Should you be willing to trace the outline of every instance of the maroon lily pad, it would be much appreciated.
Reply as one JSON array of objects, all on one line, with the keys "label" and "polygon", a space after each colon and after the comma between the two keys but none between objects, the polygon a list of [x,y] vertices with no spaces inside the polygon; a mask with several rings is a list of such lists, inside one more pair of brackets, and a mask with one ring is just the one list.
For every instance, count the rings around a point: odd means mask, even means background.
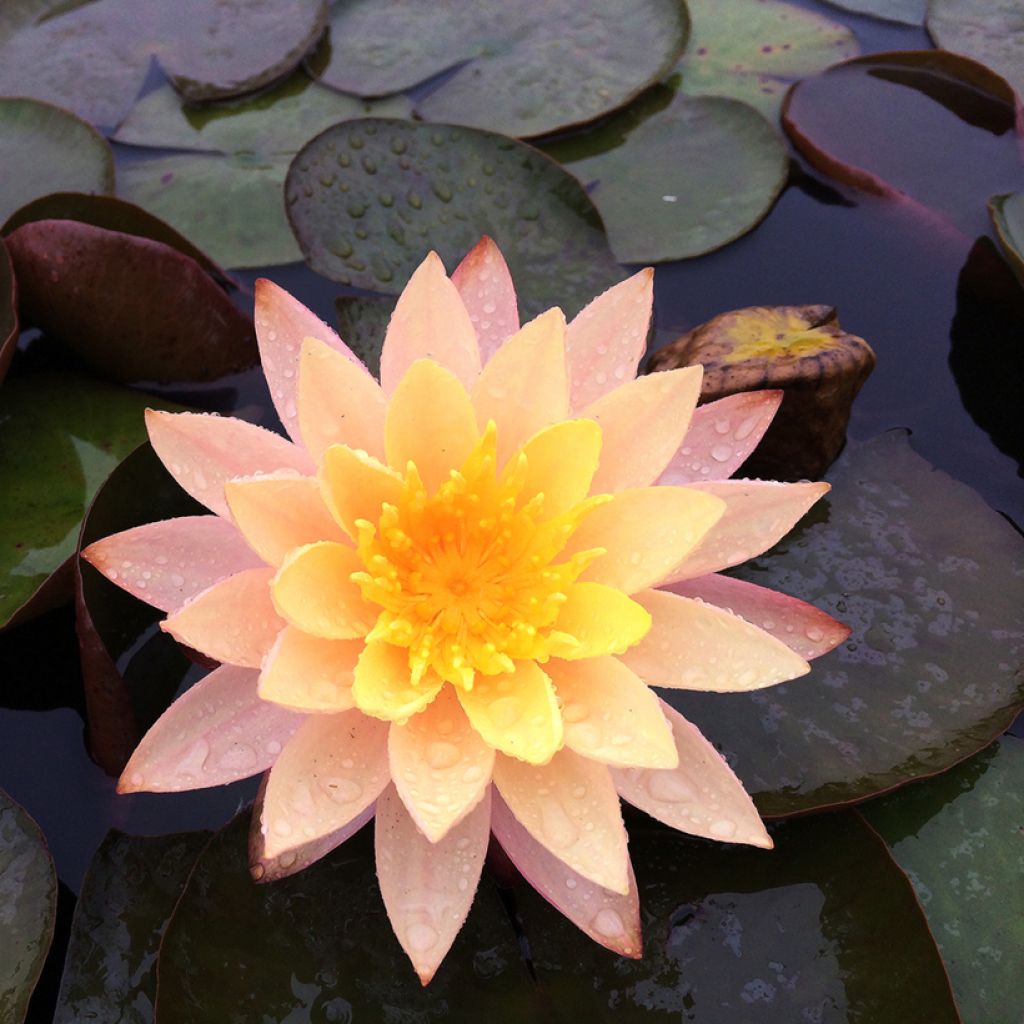
[{"label": "maroon lily pad", "polygon": [[0,382],[4,378],[10,365],[16,346],[19,330],[17,307],[17,288],[9,255],[5,245],[0,238]]}]

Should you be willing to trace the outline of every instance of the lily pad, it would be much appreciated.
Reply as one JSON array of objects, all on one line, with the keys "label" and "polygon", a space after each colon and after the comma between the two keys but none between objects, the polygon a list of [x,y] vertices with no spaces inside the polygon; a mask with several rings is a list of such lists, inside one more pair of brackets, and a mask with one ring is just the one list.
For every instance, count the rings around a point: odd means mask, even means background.
[{"label": "lily pad", "polygon": [[374,376],[379,378],[381,353],[386,330],[395,306],[395,301],[392,297],[376,296],[342,296],[335,300],[340,335],[352,351],[367,367]]},{"label": "lily pad", "polygon": [[485,234],[495,239],[509,263],[526,316],[557,304],[571,317],[594,296],[625,276],[609,250],[599,215],[582,187],[569,173],[534,148],[488,131],[387,119],[359,119],[336,125],[307,143],[289,167],[285,195],[288,216],[308,264],[324,276],[355,287],[397,294],[428,250],[434,248],[451,267]]},{"label": "lily pad", "polygon": [[677,64],[671,83],[690,96],[710,95],[731,97],[750,104],[775,123],[789,84],[861,52],[852,30],[817,13],[780,0],[762,0],[756,4],[745,0],[687,0],[692,24],[691,34],[683,59]]},{"label": "lily pad", "polygon": [[[703,843],[661,827],[631,827],[630,853],[635,864],[645,938],[642,960],[620,959],[572,933],[558,914],[525,886],[515,889],[517,911],[529,948],[537,982],[558,1021],[653,1022],[793,1024],[798,1021],[958,1024],[959,1019],[936,947],[909,883],[878,838],[852,812],[787,823],[772,830],[776,848],[770,852]],[[895,948],[905,969],[893,964]]]},{"label": "lily pad", "polygon": [[335,4],[331,16],[329,41],[306,65],[327,84],[344,92],[371,97],[397,93],[451,69],[455,72],[441,81],[418,105],[418,112],[428,120],[463,124],[521,137],[538,136],[590,121],[620,107],[665,75],[682,53],[689,30],[686,5],[678,0],[637,0],[629,6],[628,17],[616,0],[593,0],[584,6],[573,0],[550,0],[543,4],[509,4],[496,0],[451,0],[443,4],[424,4],[415,0],[396,0],[384,5],[368,0]]},{"label": "lily pad", "polygon": [[58,593],[48,595],[51,603],[43,605],[41,595],[33,602],[48,580],[64,566],[75,551],[81,520],[98,487],[121,459],[145,438],[143,411],[147,406],[168,407],[154,398],[80,375],[22,374],[6,381],[0,391],[0,493],[4,494],[5,512],[0,524],[0,629],[70,597],[70,573]]},{"label": "lily pad", "polygon": [[970,57],[1000,74],[1011,84],[1020,96],[1024,96],[1024,10],[1018,0],[929,0],[926,25],[929,34],[937,46]]},{"label": "lily pad", "polygon": [[164,929],[195,860],[211,836],[207,831],[156,837],[128,836],[115,831],[108,834],[94,855],[77,902],[54,1024],[74,1024],[89,1020],[116,1020],[121,1024],[150,1024],[156,988],[156,954]]},{"label": "lily pad", "polygon": [[33,99],[17,98],[0,98],[0,165],[5,169],[0,182],[0,223],[29,201],[54,191],[67,190],[106,193],[114,189],[114,162],[112,152],[106,140],[88,124],[66,110]]},{"label": "lily pad", "polygon": [[4,242],[0,238],[0,382],[2,382],[8,370],[16,348],[19,332],[19,324],[17,310],[17,290],[9,255]]},{"label": "lily pad", "polygon": [[924,25],[928,0],[824,0],[831,6],[848,11],[902,24],[917,26]]},{"label": "lily pad", "polygon": [[1024,193],[1020,193],[993,196],[988,203],[989,213],[1007,259],[1021,283],[1024,285]]},{"label": "lily pad", "polygon": [[946,965],[965,1021],[1009,1021],[1021,1019],[1020,953],[1024,946],[1024,753],[1024,740],[1007,735],[980,755],[938,777],[918,783],[862,808],[864,815],[891,847],[894,858],[911,878]]},{"label": "lily pad", "polygon": [[236,308],[222,289],[195,261],[162,243],[74,221],[52,220],[28,223],[10,234],[6,240],[18,281],[22,317],[62,341],[107,374],[119,380],[212,380],[254,364],[258,358],[252,320]]},{"label": "lily pad", "polygon": [[1015,190],[1024,174],[1016,127],[1018,102],[1011,87],[997,74],[965,57],[942,51],[910,51],[870,55],[848,61],[796,85],[787,97],[782,116],[783,126],[798,150],[818,169],[860,190],[900,202],[939,228],[958,230],[971,237],[985,232],[984,205],[990,195]]},{"label": "lily pad", "polygon": [[40,974],[52,939],[57,903],[57,877],[44,838],[38,826],[4,791],[0,789],[0,951],[0,1019],[11,1024],[21,1024],[27,1012],[29,1000]]},{"label": "lily pad", "polygon": [[904,433],[896,431],[848,449],[828,473],[833,489],[784,541],[734,574],[811,602],[852,627],[850,640],[817,662],[812,674],[787,684],[747,694],[713,695],[672,691],[666,697],[724,751],[765,815],[779,816],[856,801],[946,769],[985,746],[1008,726],[1024,702],[1024,538],[970,489],[939,472],[912,451]]},{"label": "lily pad", "polygon": [[751,230],[765,216],[786,184],[789,160],[785,145],[764,117],[745,103],[719,97],[689,98],[661,86],[593,130],[545,145],[544,149],[588,185],[589,194],[603,217],[613,251],[621,262],[652,262],[693,257],[716,249]]}]

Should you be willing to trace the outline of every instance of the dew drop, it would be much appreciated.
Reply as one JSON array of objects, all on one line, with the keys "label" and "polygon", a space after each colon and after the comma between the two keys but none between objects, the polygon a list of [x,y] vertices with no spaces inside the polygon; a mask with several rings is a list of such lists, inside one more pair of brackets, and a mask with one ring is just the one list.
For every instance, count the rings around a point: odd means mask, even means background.
[{"label": "dew drop", "polygon": [[732,449],[728,444],[718,444],[712,447],[710,453],[713,459],[721,463],[728,461],[732,454]]},{"label": "dew drop", "polygon": [[618,912],[607,907],[599,911],[593,922],[594,930],[606,937],[614,937],[622,934],[625,930],[624,924]]},{"label": "dew drop", "polygon": [[646,788],[653,799],[663,802],[674,803],[682,803],[694,800],[695,792],[688,782],[676,773],[660,771],[654,771],[649,774],[646,781]]},{"label": "dew drop", "polygon": [[722,838],[729,838],[736,834],[737,828],[736,823],[728,819],[721,819],[714,822],[710,827],[710,831],[714,836]]},{"label": "dew drop", "polygon": [[556,801],[548,799],[541,803],[541,828],[551,848],[566,849],[579,839],[579,831],[575,824],[562,807]]},{"label": "dew drop", "polygon": [[406,930],[406,943],[410,949],[419,952],[425,952],[430,949],[438,942],[439,938],[437,931],[428,923],[418,922],[409,926]]},{"label": "dew drop", "polygon": [[440,740],[429,744],[426,754],[427,763],[434,769],[443,769],[451,767],[459,761],[459,749],[455,744]]}]

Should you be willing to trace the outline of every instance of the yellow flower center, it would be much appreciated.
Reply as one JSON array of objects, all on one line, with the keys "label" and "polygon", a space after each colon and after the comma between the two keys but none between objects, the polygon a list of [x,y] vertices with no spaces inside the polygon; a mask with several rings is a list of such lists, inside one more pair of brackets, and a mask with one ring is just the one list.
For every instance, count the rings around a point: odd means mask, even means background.
[{"label": "yellow flower center", "polygon": [[366,570],[352,574],[366,600],[383,608],[366,641],[381,640],[408,649],[411,680],[418,684],[429,668],[446,681],[471,689],[477,672],[490,676],[512,671],[516,660],[547,661],[553,643],[573,645],[574,638],[557,629],[558,612],[566,600],[566,589],[604,549],[579,552],[560,562],[555,562],[584,515],[610,497],[591,497],[560,516],[545,516],[543,493],[526,494],[527,460],[522,451],[498,474],[495,424],[491,422],[465,464],[429,495],[414,464],[409,463],[398,504],[384,504],[378,521],[359,520],[357,550]]}]

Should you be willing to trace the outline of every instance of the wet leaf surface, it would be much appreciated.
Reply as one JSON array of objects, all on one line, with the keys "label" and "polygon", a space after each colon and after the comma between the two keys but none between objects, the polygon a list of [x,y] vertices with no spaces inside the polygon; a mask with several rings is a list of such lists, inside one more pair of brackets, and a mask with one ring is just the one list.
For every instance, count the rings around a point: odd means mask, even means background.
[{"label": "wet leaf surface", "polygon": [[220,286],[195,261],[162,243],[78,222],[53,220],[28,223],[6,237],[18,281],[20,308],[23,319],[59,339],[106,374],[123,381],[148,380],[209,381],[252,365],[258,360],[252,320],[236,308]]},{"label": "wet leaf surface", "polygon": [[1020,188],[1024,178],[1019,142],[1015,132],[1015,98],[1005,80],[965,57],[939,51],[909,51],[901,53],[874,54],[842,64],[798,84],[790,94],[783,112],[783,125],[797,149],[818,169],[847,184],[902,203],[936,226],[959,230],[971,236],[986,231],[985,204],[991,195]]},{"label": "wet leaf surface", "polygon": [[852,30],[815,12],[777,0],[750,3],[745,0],[687,0],[692,26],[687,49],[671,82],[685,94],[726,96],[751,104],[775,124],[786,90],[793,81],[817,73],[860,52]]},{"label": "wet leaf surface", "polygon": [[736,576],[808,600],[853,628],[849,641],[815,663],[810,676],[751,694],[710,695],[672,691],[666,697],[724,751],[765,815],[784,815],[857,800],[947,768],[982,748],[1009,725],[1024,701],[1024,539],[1002,516],[987,507],[977,494],[935,469],[913,452],[903,432],[891,432],[847,450],[827,476],[834,488],[791,534],[770,552],[735,571]]},{"label": "wet leaf surface", "polygon": [[25,1018],[29,1000],[43,966],[52,938],[57,903],[57,879],[53,864],[40,829],[18,804],[0,788],[0,953],[0,1019],[11,1024],[20,1024]]},{"label": "wet leaf surface", "polygon": [[873,16],[885,20],[916,26],[924,24],[927,7],[927,0],[825,0],[830,6],[851,12]]},{"label": "wet leaf surface", "polygon": [[76,1024],[83,1021],[116,1021],[120,1024],[150,1024],[156,988],[156,955],[163,930],[196,859],[211,835],[207,831],[156,837],[129,836],[114,831],[108,834],[94,855],[76,907],[54,1024]]},{"label": "wet leaf surface", "polygon": [[[0,389],[0,491],[5,497],[5,514],[0,522],[0,629],[6,626],[74,553],[82,517],[96,490],[119,461],[145,438],[143,411],[147,406],[168,407],[157,399],[80,375],[23,374],[7,380]],[[70,596],[70,575],[61,593],[54,595],[53,603]]]},{"label": "wet leaf surface", "polygon": [[373,375],[379,378],[381,350],[389,321],[396,302],[392,297],[375,297],[343,296],[335,300],[340,335],[349,347],[368,368]]},{"label": "wet leaf surface", "polygon": [[398,293],[426,252],[433,247],[451,269],[484,233],[493,237],[508,261],[526,316],[557,304],[571,317],[585,302],[624,276],[611,254],[596,209],[573,176],[533,148],[496,134],[471,129],[383,119],[362,119],[337,125],[312,140],[294,159],[286,184],[287,212],[308,264],[324,276],[355,287]]},{"label": "wet leaf surface", "polygon": [[36,100],[23,98],[0,98],[0,166],[4,167],[0,181],[0,223],[29,201],[51,192],[63,190],[104,193],[114,191],[114,159],[109,145],[95,129],[67,111]]},{"label": "wet leaf surface", "polygon": [[864,807],[861,812],[890,845],[894,858],[911,878],[950,975],[953,988],[965,1021],[1011,1021],[1020,1019],[1020,952],[1024,947],[1024,755],[1024,740],[1006,735],[975,758],[934,779],[925,780]]},{"label": "wet leaf surface", "polygon": [[989,211],[1004,253],[1020,282],[1024,286],[1024,193],[993,196],[989,201]]},{"label": "wet leaf surface", "polygon": [[17,290],[9,255],[4,242],[0,238],[0,382],[2,382],[8,370],[16,348],[19,331],[17,307]]},{"label": "wet leaf surface", "polygon": [[651,262],[692,257],[717,249],[750,230],[764,217],[786,184],[789,157],[780,137],[760,114],[742,102],[718,97],[689,98],[661,86],[627,109],[586,133],[548,144],[543,148],[585,184],[603,219],[615,257],[624,262]]},{"label": "wet leaf surface", "polygon": [[446,3],[425,5],[414,0],[397,0],[384,6],[365,1],[334,6],[329,41],[307,64],[327,85],[356,95],[379,96],[402,91],[450,69],[457,69],[419,102],[418,111],[427,120],[464,124],[516,136],[537,136],[591,120],[621,106],[664,75],[681,54],[689,31],[685,5],[675,0],[640,0],[630,6],[627,18],[615,0],[598,0],[582,6],[572,0],[550,0],[545,4],[506,4],[490,0],[450,0]]}]

